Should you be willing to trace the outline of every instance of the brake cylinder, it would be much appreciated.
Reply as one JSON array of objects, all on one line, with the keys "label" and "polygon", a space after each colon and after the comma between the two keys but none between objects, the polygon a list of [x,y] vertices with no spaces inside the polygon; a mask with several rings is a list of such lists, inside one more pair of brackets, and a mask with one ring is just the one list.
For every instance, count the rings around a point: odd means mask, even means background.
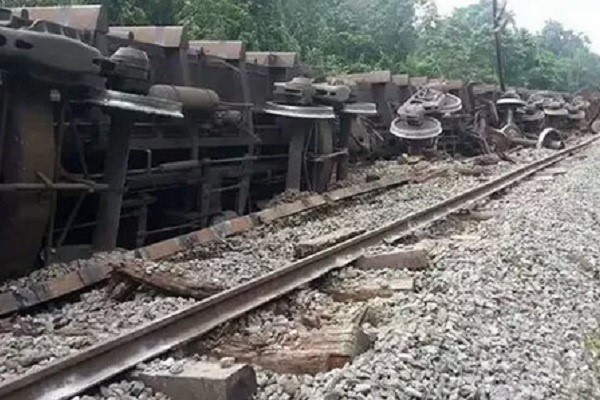
[{"label": "brake cylinder", "polygon": [[220,99],[217,93],[212,90],[190,87],[166,85],[153,85],[149,91],[149,96],[170,100],[182,103],[184,109],[195,111],[213,111],[220,105]]}]

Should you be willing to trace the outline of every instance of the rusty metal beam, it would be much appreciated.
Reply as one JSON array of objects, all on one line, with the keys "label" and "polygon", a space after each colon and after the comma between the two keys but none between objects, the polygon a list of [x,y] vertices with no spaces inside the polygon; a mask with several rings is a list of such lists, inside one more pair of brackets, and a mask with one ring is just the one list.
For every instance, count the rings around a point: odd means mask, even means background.
[{"label": "rusty metal beam", "polygon": [[109,28],[108,14],[104,6],[100,5],[72,5],[68,6],[29,7],[11,9],[20,16],[21,11],[25,10],[30,20],[42,20],[51,22],[75,29],[107,33]]},{"label": "rusty metal beam", "polygon": [[353,115],[342,114],[340,118],[339,143],[339,148],[346,151],[339,159],[337,165],[337,169],[336,178],[339,182],[347,179],[349,170],[349,157],[348,148],[350,141]]},{"label": "rusty metal beam", "polygon": [[0,192],[9,192],[32,191],[46,192],[61,191],[73,191],[96,192],[106,191],[108,189],[108,185],[100,184],[70,183],[52,183],[48,184],[44,183],[11,183],[9,184],[0,184]]},{"label": "rusty metal beam", "polygon": [[202,40],[196,40],[188,42],[190,49],[194,49],[202,51],[202,53],[208,56],[220,58],[229,61],[245,61],[246,53],[244,44],[240,41],[224,41]]},{"label": "rusty metal beam", "polygon": [[292,68],[297,66],[298,61],[298,57],[297,53],[293,52],[246,52],[246,61],[251,64],[255,64],[275,68]]},{"label": "rusty metal beam", "polygon": [[133,34],[134,40],[142,43],[155,45],[166,48],[178,48],[187,46],[187,42],[185,32],[183,26],[114,26],[109,28],[109,32],[112,34],[123,35]]},{"label": "rusty metal beam", "polygon": [[291,139],[289,144],[288,161],[286,184],[286,189],[295,190],[300,190],[302,181],[303,159],[305,139],[309,134],[313,121],[290,119],[286,120],[287,128],[291,133]]},{"label": "rusty metal beam", "polygon": [[384,84],[392,82],[392,75],[390,71],[376,71],[372,72],[351,74],[338,76],[338,78],[344,81],[348,81],[357,84]]},{"label": "rusty metal beam", "polygon": [[131,115],[124,112],[113,112],[113,128],[109,135],[109,142],[104,165],[105,173],[105,183],[110,188],[102,196],[98,213],[98,223],[94,232],[93,245],[94,250],[99,251],[109,251],[116,248],[123,199],[125,180],[126,180],[131,138],[131,126],[132,124]]}]

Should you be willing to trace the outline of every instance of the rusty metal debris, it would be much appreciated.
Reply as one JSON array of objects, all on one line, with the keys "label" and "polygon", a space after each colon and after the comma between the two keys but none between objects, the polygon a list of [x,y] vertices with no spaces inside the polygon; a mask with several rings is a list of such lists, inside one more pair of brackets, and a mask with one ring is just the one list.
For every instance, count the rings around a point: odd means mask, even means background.
[{"label": "rusty metal debris", "polygon": [[[576,132],[587,119],[592,118],[588,114],[591,107],[590,99],[582,96],[547,92],[534,92],[511,89],[503,93],[498,88],[488,85],[467,85],[453,95],[443,91],[454,86],[437,81],[430,81],[409,96],[398,109],[398,117],[391,122],[389,130],[392,136],[400,139],[400,145],[409,152],[422,152],[429,147],[435,150],[446,150],[469,145],[473,155],[492,152],[503,153],[514,146],[539,147],[558,149],[563,148],[565,138],[572,132]],[[394,143],[385,144],[391,149]],[[555,139],[548,140],[548,134]]]},{"label": "rusty metal debris", "polygon": [[282,104],[278,104],[273,102],[267,102],[264,111],[269,114],[274,115],[292,118],[315,120],[322,119],[335,119],[333,107],[325,106],[295,106]]},{"label": "rusty metal debris", "polygon": [[561,134],[559,131],[553,128],[545,128],[541,133],[538,140],[537,147],[539,149],[544,148],[548,148],[558,150],[565,148],[565,144]]}]

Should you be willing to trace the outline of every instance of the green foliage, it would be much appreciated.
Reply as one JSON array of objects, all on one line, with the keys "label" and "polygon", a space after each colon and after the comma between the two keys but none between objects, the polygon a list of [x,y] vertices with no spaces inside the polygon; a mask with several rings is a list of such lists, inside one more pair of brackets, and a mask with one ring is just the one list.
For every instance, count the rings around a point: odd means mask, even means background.
[{"label": "green foliage", "polygon": [[249,17],[247,5],[241,2],[204,0],[184,0],[181,10],[178,14],[180,22],[188,27],[190,37],[213,39],[240,38],[242,32],[242,27],[244,23]]},{"label": "green foliage", "polygon": [[[89,4],[101,2],[106,5],[112,24],[127,25],[160,24],[185,24],[191,38],[241,40],[252,50],[297,51],[306,63],[331,73],[386,69],[398,73],[488,81],[496,81],[495,49],[492,32],[492,11],[491,0],[482,0],[477,4],[456,9],[450,16],[440,16],[432,0],[0,0],[4,7],[57,4]],[[556,21],[549,21],[539,34],[509,26],[502,34],[502,57],[508,85],[560,90],[573,90],[600,82],[600,57],[590,50],[588,37],[566,28]]]}]

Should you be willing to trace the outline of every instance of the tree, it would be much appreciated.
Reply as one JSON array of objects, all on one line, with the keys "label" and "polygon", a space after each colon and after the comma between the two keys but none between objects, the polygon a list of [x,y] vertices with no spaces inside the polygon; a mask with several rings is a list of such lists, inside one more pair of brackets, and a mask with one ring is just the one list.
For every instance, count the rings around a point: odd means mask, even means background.
[{"label": "tree", "polygon": [[[184,24],[191,39],[243,40],[250,50],[297,51],[306,63],[331,73],[364,71],[376,69],[388,69],[392,72],[434,77],[456,78],[496,82],[496,66],[492,27],[492,1],[488,0],[457,9],[449,16],[440,16],[432,0],[0,0],[3,7],[15,7],[57,4],[65,5],[103,3],[107,8],[111,25],[161,25]],[[574,90],[600,81],[600,57],[591,51],[589,40],[585,35],[566,28],[556,21],[548,21],[541,33],[534,33],[511,26],[502,35],[502,54],[506,80],[509,85],[545,89]]]},{"label": "tree", "polygon": [[[423,74],[451,78],[476,79],[489,81],[494,79],[494,51],[491,32],[492,27],[491,8],[486,7],[488,1],[457,9],[453,14],[447,17],[441,17],[437,16],[427,21],[427,25],[421,32],[418,49],[411,59],[412,63],[419,65],[419,74]],[[412,64],[408,64],[408,72],[412,72],[410,68]]]}]

